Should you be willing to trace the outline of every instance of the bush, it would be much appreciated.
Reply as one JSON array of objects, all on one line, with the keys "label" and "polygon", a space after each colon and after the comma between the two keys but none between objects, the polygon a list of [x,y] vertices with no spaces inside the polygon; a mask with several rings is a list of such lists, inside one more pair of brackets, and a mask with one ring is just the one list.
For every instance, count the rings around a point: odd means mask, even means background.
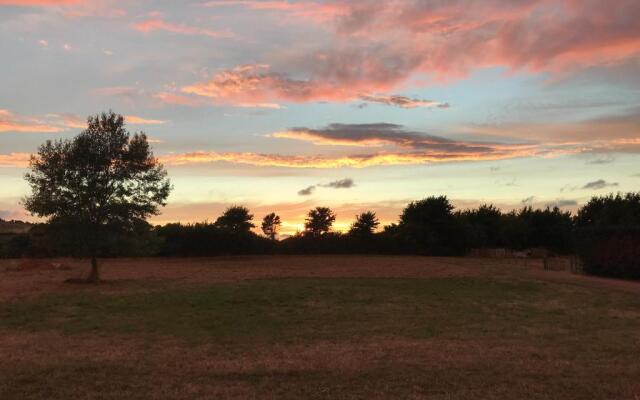
[{"label": "bush", "polygon": [[578,254],[583,264],[583,268],[586,273],[604,276],[632,279],[640,279],[640,193],[627,193],[593,198],[584,206],[580,209],[576,217],[576,235],[578,243]]},{"label": "bush", "polygon": [[189,224],[185,225],[176,223],[158,227],[154,230],[161,241],[157,255],[166,256],[206,256],[248,254],[267,254],[273,252],[274,242],[264,237],[259,236],[250,231],[243,231],[237,232],[222,228],[215,224],[203,223]]}]

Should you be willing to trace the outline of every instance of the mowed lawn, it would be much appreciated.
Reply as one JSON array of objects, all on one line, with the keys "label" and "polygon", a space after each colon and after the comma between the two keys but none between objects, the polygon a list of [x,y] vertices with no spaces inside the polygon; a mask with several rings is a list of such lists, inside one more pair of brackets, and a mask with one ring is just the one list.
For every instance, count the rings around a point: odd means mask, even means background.
[{"label": "mowed lawn", "polygon": [[640,284],[578,276],[562,271],[543,271],[535,261],[439,258],[407,257],[241,257],[235,258],[112,260],[104,262],[105,283],[95,287],[62,283],[82,273],[84,265],[72,261],[69,270],[14,270],[10,261],[0,262],[0,399],[158,399],[273,398],[296,399],[332,398],[535,399],[640,399]]}]

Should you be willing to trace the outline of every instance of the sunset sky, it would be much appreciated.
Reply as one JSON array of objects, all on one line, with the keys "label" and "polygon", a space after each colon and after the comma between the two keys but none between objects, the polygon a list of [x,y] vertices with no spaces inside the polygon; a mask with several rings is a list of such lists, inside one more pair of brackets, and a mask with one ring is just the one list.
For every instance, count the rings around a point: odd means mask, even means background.
[{"label": "sunset sky", "polygon": [[375,210],[385,224],[394,221],[407,201],[444,193],[460,208],[491,202],[507,211],[527,205],[542,207],[553,204],[572,211],[593,195],[640,190],[640,0],[469,0],[321,1],[187,0],[183,1],[35,0],[0,0],[0,218],[29,219],[18,202],[29,191],[23,177],[29,156],[44,140],[71,137],[82,129],[88,115],[111,109],[126,116],[129,131],[146,131],[153,143],[154,151],[168,169],[174,188],[166,208],[153,222],[214,220],[228,205],[246,204],[258,219],[272,210],[282,215],[286,233],[301,229],[306,210],[321,205],[336,209],[339,229],[346,228],[358,211]]}]

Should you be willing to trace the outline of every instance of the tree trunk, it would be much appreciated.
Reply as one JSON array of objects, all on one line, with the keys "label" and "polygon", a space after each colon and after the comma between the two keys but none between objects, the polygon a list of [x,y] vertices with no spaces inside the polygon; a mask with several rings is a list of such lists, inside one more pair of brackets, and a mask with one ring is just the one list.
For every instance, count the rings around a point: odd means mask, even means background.
[{"label": "tree trunk", "polygon": [[87,279],[88,282],[93,283],[97,283],[100,281],[100,277],[98,264],[96,256],[92,256],[91,259],[91,271],[89,276]]}]

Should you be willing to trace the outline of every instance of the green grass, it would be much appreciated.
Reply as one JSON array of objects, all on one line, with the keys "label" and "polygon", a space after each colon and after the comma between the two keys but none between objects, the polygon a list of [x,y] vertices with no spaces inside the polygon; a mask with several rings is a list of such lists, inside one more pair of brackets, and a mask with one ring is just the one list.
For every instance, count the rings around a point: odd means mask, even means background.
[{"label": "green grass", "polygon": [[639,394],[640,298],[632,293],[596,288],[578,283],[557,283],[528,278],[459,277],[427,279],[336,278],[272,279],[219,284],[206,287],[102,294],[95,287],[81,288],[74,294],[60,294],[0,304],[0,334],[15,341],[0,347],[0,399],[35,399],[100,398],[108,399],[199,398],[343,398],[434,398],[451,399],[484,398],[586,399],[633,398]]},{"label": "green grass", "polygon": [[513,337],[532,334],[542,339],[578,329],[596,335],[602,330],[623,331],[640,327],[640,320],[632,315],[627,318],[610,315],[605,311],[613,306],[619,311],[640,309],[640,299],[622,295],[593,296],[593,292],[564,286],[530,282],[509,282],[472,278],[408,279],[295,279],[261,280],[238,284],[222,284],[203,289],[178,290],[122,295],[103,295],[85,292],[81,294],[48,296],[31,302],[0,305],[0,330],[38,331],[55,330],[70,335],[82,333],[129,333],[139,335],[161,335],[190,340],[219,340],[237,343],[259,341],[283,342],[304,340],[387,336],[421,338],[440,336],[453,337],[480,337],[484,336]]}]

